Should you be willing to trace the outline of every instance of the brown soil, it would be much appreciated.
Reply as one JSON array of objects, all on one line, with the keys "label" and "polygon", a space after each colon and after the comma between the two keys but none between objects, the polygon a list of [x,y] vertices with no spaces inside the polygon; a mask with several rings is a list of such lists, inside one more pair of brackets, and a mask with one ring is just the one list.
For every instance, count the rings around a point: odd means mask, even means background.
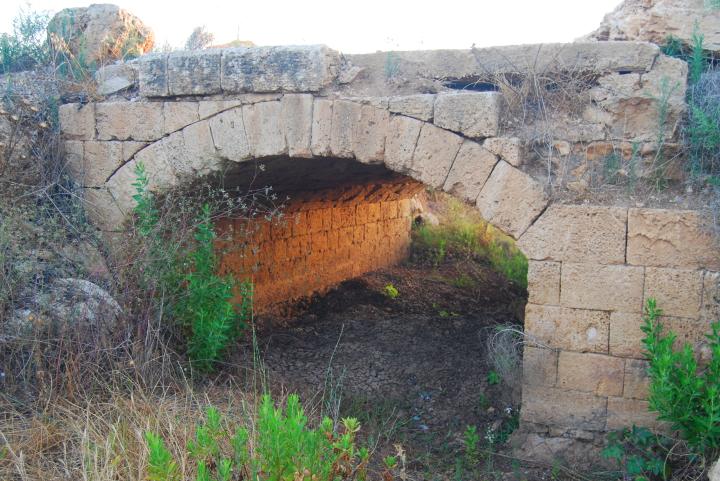
[{"label": "brown soil", "polygon": [[[519,406],[519,376],[494,385],[488,382],[488,374],[493,368],[487,357],[487,340],[499,325],[521,324],[526,292],[486,266],[467,259],[451,259],[437,267],[412,263],[382,270],[343,283],[331,291],[308,302],[303,311],[283,326],[268,327],[259,333],[258,344],[267,371],[274,384],[281,384],[289,391],[299,392],[306,405],[328,411],[333,402],[341,399],[339,416],[355,416],[361,420],[366,441],[377,442],[383,456],[394,453],[393,443],[401,443],[406,451],[412,479],[446,479],[455,469],[456,460],[463,455],[463,433],[468,425],[477,426],[481,441],[489,427],[501,430],[510,423]],[[385,286],[392,284],[400,293],[394,300],[384,294]]]}]

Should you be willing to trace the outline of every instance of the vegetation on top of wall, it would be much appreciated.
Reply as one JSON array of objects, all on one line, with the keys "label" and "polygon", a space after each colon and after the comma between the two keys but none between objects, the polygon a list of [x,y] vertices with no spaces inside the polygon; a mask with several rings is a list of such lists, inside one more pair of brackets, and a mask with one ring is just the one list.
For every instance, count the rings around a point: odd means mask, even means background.
[{"label": "vegetation on top of wall", "polygon": [[444,211],[438,224],[420,223],[414,226],[412,234],[412,255],[417,258],[427,259],[437,266],[448,257],[469,257],[489,262],[492,267],[520,287],[527,288],[527,280],[528,260],[516,246],[513,240],[485,221],[475,212],[460,201],[450,196],[442,196],[441,201],[444,205]]},{"label": "vegetation on top of wall", "polygon": [[46,39],[46,28],[49,21],[49,14],[45,12],[27,11],[21,9],[12,22],[12,33],[0,33],[0,73],[14,72],[32,69],[38,66],[49,64],[50,54]]}]

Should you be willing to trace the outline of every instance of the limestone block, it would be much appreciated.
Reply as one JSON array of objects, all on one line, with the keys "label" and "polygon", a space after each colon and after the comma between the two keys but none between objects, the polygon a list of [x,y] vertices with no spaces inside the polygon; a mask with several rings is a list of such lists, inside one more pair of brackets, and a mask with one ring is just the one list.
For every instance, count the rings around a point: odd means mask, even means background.
[{"label": "limestone block", "polygon": [[687,71],[687,63],[681,60],[663,56],[659,56],[652,70],[643,74],[626,74],[614,72],[599,78],[597,87],[592,88],[590,92],[594,102],[583,115],[587,121],[604,120],[613,139],[631,139],[645,141],[652,141],[657,139],[659,127],[658,120],[659,102],[665,110],[665,118],[663,124],[664,135],[668,139],[672,138],[685,111],[685,98]]},{"label": "limestone block", "polygon": [[223,49],[222,54],[222,90],[227,93],[254,92],[317,92],[332,82],[337,76],[340,60],[339,53],[321,45],[312,46],[293,46]]},{"label": "limestone block", "polygon": [[142,97],[161,97],[168,96],[167,62],[168,54],[160,53],[144,55],[137,60],[139,87],[139,92]]},{"label": "limestone block", "polygon": [[286,140],[290,157],[299,157],[308,158],[312,157],[311,146],[311,136],[313,120],[313,96],[310,94],[289,94],[282,97],[281,102],[282,117],[285,135]]},{"label": "limestone block", "polygon": [[[222,163],[220,154],[216,151],[211,133],[209,120],[203,120],[190,125],[179,131],[174,133],[160,141],[164,150],[167,161],[179,176],[184,176],[190,179],[212,173],[220,169]],[[145,149],[135,157],[139,160]]]},{"label": "limestone block", "polygon": [[657,419],[657,413],[649,411],[648,402],[644,400],[634,399],[628,399],[620,397],[609,397],[607,404],[607,422],[606,429],[610,431],[622,429],[634,424],[639,426],[643,426],[655,429],[662,429],[662,424]]},{"label": "limestone block", "polygon": [[644,336],[641,330],[642,322],[642,317],[641,313],[635,312],[631,313],[619,312],[613,312],[610,314],[609,347],[610,354],[615,356],[637,358],[644,358],[642,340]]},{"label": "limestone block", "polygon": [[[173,165],[180,162],[172,157],[172,149],[167,148],[169,138],[151,144],[137,153],[134,158],[123,165],[109,180],[107,184],[114,180],[117,185],[121,179],[116,177],[121,173],[125,173],[126,177],[133,179],[129,186],[130,191],[134,194],[134,188],[130,185],[136,177],[135,168],[137,163],[142,163],[145,167],[148,178],[148,187],[152,192],[161,193],[179,184],[178,174],[175,170]],[[187,149],[185,154],[192,159],[193,151]],[[191,139],[191,141],[196,141],[199,139]],[[190,162],[197,162],[195,159]]]},{"label": "limestone block", "polygon": [[497,157],[477,143],[466,139],[461,146],[444,183],[443,190],[468,201],[474,202],[477,198],[481,190],[497,162]]},{"label": "limestone block", "polygon": [[83,186],[88,187],[101,187],[105,182],[122,164],[127,159],[123,158],[123,151],[122,144],[125,142],[111,141],[87,141],[84,146],[84,156],[82,168],[82,173],[80,178]]},{"label": "limestone block", "polygon": [[605,265],[564,262],[562,267],[561,282],[561,305],[568,307],[628,312],[642,312],[644,270],[640,267],[620,265]]},{"label": "limestone block", "polygon": [[623,392],[623,383],[625,364],[624,359],[601,354],[589,353],[579,353],[563,351],[559,353],[558,366],[558,387],[565,389],[589,392],[602,396],[620,396]]},{"label": "limestone block", "polygon": [[530,341],[536,341],[552,348],[581,352],[589,352],[608,353],[608,334],[610,313],[603,311],[594,311],[582,309],[571,309],[554,306],[543,306],[527,303],[525,317],[525,329]]},{"label": "limestone block", "polygon": [[553,204],[548,208],[518,241],[518,246],[529,259],[577,262],[596,262],[602,264],[623,264],[625,260],[627,209],[610,207]]},{"label": "limestone block", "polygon": [[168,134],[177,131],[192,123],[196,122],[200,119],[198,111],[198,102],[189,101],[191,102],[177,101],[179,102],[165,102],[162,104],[163,114],[163,133]]},{"label": "limestone block", "polygon": [[385,163],[388,168],[397,172],[405,172],[411,167],[413,156],[423,123],[414,119],[402,116],[390,116],[385,152]]},{"label": "limestone block", "polygon": [[95,134],[95,104],[80,104],[75,103],[71,104],[64,104],[59,106],[59,119],[61,132],[64,138],[70,140],[90,140],[94,138]]},{"label": "limestone block", "polygon": [[471,93],[461,93],[441,94],[437,96],[434,106],[434,117],[433,122],[440,127],[462,133],[468,137],[479,138],[496,136],[498,132],[501,107],[501,95],[496,92],[475,92]]},{"label": "limestone block", "polygon": [[73,179],[83,185],[84,169],[84,142],[76,140],[66,140],[62,142],[62,152],[65,163],[64,167]]},{"label": "limestone block", "polygon": [[560,279],[561,265],[559,262],[530,260],[528,264],[528,302],[533,304],[548,305],[559,305],[560,291]]},{"label": "limestone block", "polygon": [[720,273],[708,271],[704,273],[703,286],[702,306],[701,311],[701,320],[708,321],[713,321],[720,320]]},{"label": "limestone block", "polygon": [[681,317],[698,318],[700,313],[701,301],[703,286],[703,271],[666,268],[647,267],[645,271],[645,299],[654,298],[665,315]]},{"label": "limestone block", "polygon": [[97,94],[105,96],[109,95],[135,87],[137,84],[137,69],[135,64],[131,63],[120,63],[118,64],[112,64],[103,66],[98,69],[93,76],[97,86]]},{"label": "limestone block", "polygon": [[122,144],[122,156],[123,160],[128,160],[132,158],[135,154],[148,145],[148,142],[124,141]]},{"label": "limestone block", "polygon": [[552,387],[536,386],[524,386],[522,396],[521,419],[527,422],[550,425],[554,427],[562,427],[589,430],[602,430],[605,426],[607,412],[606,407],[606,398],[597,396],[591,393],[566,390]]},{"label": "limestone block", "polygon": [[160,103],[121,101],[123,102],[113,102],[97,103],[95,107],[97,136],[98,140],[122,140],[151,141],[159,139],[163,134],[163,109]]},{"label": "limestone block", "polygon": [[365,163],[382,163],[384,159],[385,153],[386,133],[387,135],[389,120],[389,114],[387,110],[378,108],[370,105],[362,105],[361,109],[359,122],[355,125],[355,129],[352,149],[358,161]]},{"label": "limestone block", "polygon": [[720,248],[714,237],[703,229],[700,213],[693,211],[655,209],[630,209],[628,219],[628,233],[627,262],[631,264],[664,267],[720,269]]},{"label": "limestone block", "polygon": [[419,94],[406,96],[392,97],[389,100],[389,110],[392,112],[415,118],[420,120],[427,121],[431,120],[433,116],[435,98],[435,94]]},{"label": "limestone block", "polygon": [[444,183],[450,169],[463,141],[461,137],[430,124],[425,123],[422,126],[414,152],[411,167],[411,177],[433,187],[441,187]]},{"label": "limestone block", "polygon": [[273,101],[247,105],[242,107],[243,117],[246,133],[253,157],[258,158],[269,156],[283,155],[287,153],[287,147],[283,130],[283,124],[281,120],[282,108],[280,101]]},{"label": "limestone block", "polygon": [[241,106],[237,107],[211,117],[208,121],[214,144],[220,157],[236,162],[240,162],[252,158],[252,154],[248,140],[246,137]]},{"label": "limestone block", "polygon": [[202,100],[198,102],[198,108],[201,119],[206,118],[221,112],[238,106],[263,102],[281,99],[282,95],[280,94],[257,94],[251,93],[249,94],[241,94],[233,96],[233,98],[228,100]]},{"label": "limestone block", "polygon": [[529,176],[505,162],[499,161],[480,193],[476,204],[483,217],[516,239],[521,236],[547,205],[548,199],[541,185]]},{"label": "limestone block", "polygon": [[334,101],[331,129],[331,139],[330,144],[332,156],[342,158],[353,158],[354,154],[353,149],[355,144],[354,137],[356,126],[360,121],[361,115],[361,104],[343,100]]},{"label": "limestone block", "polygon": [[525,344],[523,352],[523,385],[527,386],[534,385],[555,386],[557,375],[557,368],[558,352],[554,350],[529,346]]},{"label": "limestone block", "polygon": [[514,137],[489,137],[483,143],[483,147],[497,155],[511,165],[516,167],[523,164],[526,154],[522,141],[518,138]]},{"label": "limestone block", "polygon": [[119,208],[110,192],[105,187],[99,188],[86,188],[82,190],[84,208],[86,214],[93,225],[103,231],[119,231],[123,223],[127,218],[126,213]]},{"label": "limestone block", "polygon": [[333,102],[325,99],[315,99],[313,105],[313,111],[311,149],[313,155],[318,156],[328,156],[331,152],[331,138],[333,111]]},{"label": "limestone block", "polygon": [[625,367],[624,384],[622,396],[625,398],[640,399],[647,399],[649,383],[648,366],[648,361],[644,360],[629,359],[625,361]]},{"label": "limestone block", "polygon": [[206,50],[172,52],[168,56],[167,67],[168,87],[170,96],[181,95],[209,95],[221,93],[221,61],[222,49],[208,49]]}]

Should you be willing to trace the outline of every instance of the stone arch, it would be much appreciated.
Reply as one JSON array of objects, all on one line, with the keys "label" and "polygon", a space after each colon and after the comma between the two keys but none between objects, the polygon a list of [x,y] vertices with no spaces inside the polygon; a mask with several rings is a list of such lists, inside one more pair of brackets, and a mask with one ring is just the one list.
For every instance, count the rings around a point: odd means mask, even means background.
[{"label": "stone arch", "polygon": [[[161,192],[198,177],[221,171],[231,164],[284,156],[299,159],[328,157],[354,160],[362,164],[380,165],[437,189],[441,189],[477,206],[482,216],[518,240],[546,207],[548,201],[541,184],[503,159],[514,155],[506,152],[512,148],[493,139],[482,143],[426,120],[390,110],[387,103],[348,99],[326,99],[307,94],[287,94],[280,97],[247,102],[239,101],[162,102],[164,127],[143,136],[151,142],[139,146],[125,126],[114,128],[110,122],[98,122],[98,137],[109,139],[103,153],[110,148],[126,153],[136,147],[141,147],[116,167],[105,166],[105,173],[83,174],[95,180],[96,195],[108,196],[111,204],[101,203],[105,211],[98,218],[108,228],[119,224],[132,210],[132,183],[136,163],[143,162],[148,172],[151,189]],[[122,108],[139,111],[133,119],[125,111],[124,120],[142,126],[147,104],[126,104]],[[116,107],[111,104],[96,104],[100,120],[110,116]],[[90,167],[92,151],[98,147],[96,141],[86,146],[84,166]],[[490,106],[495,101],[496,94],[482,95]],[[487,123],[496,123],[495,112],[490,112]],[[90,170],[103,170],[95,163]]]},{"label": "stone arch", "polygon": [[[359,164],[380,165],[475,204],[483,217],[515,238],[529,259],[529,298],[525,321],[525,333],[551,349],[525,349],[522,421],[528,431],[562,438],[556,445],[531,437],[533,445],[563,450],[571,438],[587,439],[632,423],[653,424],[654,416],[647,411],[639,328],[643,302],[650,296],[658,298],[673,328],[689,341],[702,344],[703,326],[716,316],[720,259],[715,241],[702,230],[698,211],[598,205],[550,205],[541,184],[519,167],[522,155],[513,140],[498,137],[499,94],[495,92],[464,94],[414,94],[397,97],[345,98],[324,90],[337,76],[326,82],[323,75],[332,69],[321,61],[311,76],[284,71],[289,64],[260,49],[237,52],[182,53],[148,59],[139,74],[140,100],[61,105],[60,114],[68,168],[83,186],[92,221],[106,231],[118,230],[131,211],[135,163],[144,162],[154,191],[164,191],[196,177],[222,171],[227,165],[283,157],[299,162],[320,158],[350,159]],[[629,76],[659,79],[673,63],[648,44],[596,43],[547,47],[547,58],[573,65],[586,61],[589,68],[602,70],[602,79],[611,87]],[[431,76],[464,78],[477,70],[477,56],[503,63],[537,57],[537,48],[509,47],[495,51],[442,53],[442,61],[430,61]],[[606,125],[595,123],[587,135],[588,149],[612,146],[608,141],[626,139],[623,102],[605,99],[605,109],[614,115]],[[275,59],[256,77],[233,67],[234,56],[254,56]],[[401,67],[414,69],[428,62],[427,53],[403,54]],[[222,100],[194,96],[223,94]],[[243,93],[248,92],[314,92],[310,93]],[[571,140],[570,132],[559,138]],[[372,75],[382,76],[382,67]]]}]

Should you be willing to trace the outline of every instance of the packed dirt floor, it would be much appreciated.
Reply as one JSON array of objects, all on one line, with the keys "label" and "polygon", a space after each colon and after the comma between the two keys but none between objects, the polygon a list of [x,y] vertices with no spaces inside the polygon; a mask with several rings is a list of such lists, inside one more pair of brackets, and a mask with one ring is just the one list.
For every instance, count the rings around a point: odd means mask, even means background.
[{"label": "packed dirt floor", "polygon": [[[281,385],[289,392],[299,392],[304,402],[327,414],[360,418],[366,441],[376,446],[383,456],[395,453],[394,444],[401,444],[407,455],[407,467],[412,479],[457,479],[458,460],[464,453],[463,434],[468,426],[477,426],[481,446],[487,446],[489,437],[501,438],[495,449],[503,449],[503,440],[517,423],[520,398],[521,369],[494,380],[495,365],[488,360],[488,341],[503,327],[521,326],[526,292],[483,263],[473,259],[446,259],[439,267],[420,260],[381,270],[343,283],[329,292],[309,301],[291,318],[272,322],[258,333],[257,345],[265,369],[273,385]],[[388,285],[397,289],[397,298],[387,294]]]}]

